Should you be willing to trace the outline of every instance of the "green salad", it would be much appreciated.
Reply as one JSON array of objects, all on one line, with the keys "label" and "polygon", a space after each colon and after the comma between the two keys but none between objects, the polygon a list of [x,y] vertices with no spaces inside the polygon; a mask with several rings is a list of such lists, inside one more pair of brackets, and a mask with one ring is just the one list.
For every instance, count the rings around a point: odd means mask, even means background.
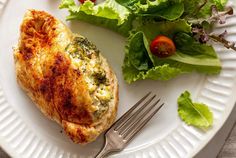
[{"label": "green salad", "polygon": [[[159,80],[168,80],[173,78],[180,74],[189,73],[195,71],[208,74],[218,74],[221,69],[221,63],[213,47],[206,42],[210,39],[227,44],[222,42],[221,35],[211,35],[210,32],[214,23],[217,22],[224,23],[223,17],[228,14],[232,14],[230,9],[223,10],[227,0],[142,0],[105,0],[104,2],[97,4],[89,0],[88,0],[78,6],[74,0],[62,0],[60,8],[67,8],[70,14],[67,18],[67,20],[79,20],[91,23],[96,25],[105,27],[115,31],[122,35],[127,37],[127,43],[125,47],[125,56],[122,68],[124,78],[127,83],[131,83],[138,80],[148,79]],[[172,50],[172,55],[168,55],[165,57],[161,57],[157,55],[150,50],[150,45],[152,42],[159,35],[166,36],[174,42],[174,53]]]}]

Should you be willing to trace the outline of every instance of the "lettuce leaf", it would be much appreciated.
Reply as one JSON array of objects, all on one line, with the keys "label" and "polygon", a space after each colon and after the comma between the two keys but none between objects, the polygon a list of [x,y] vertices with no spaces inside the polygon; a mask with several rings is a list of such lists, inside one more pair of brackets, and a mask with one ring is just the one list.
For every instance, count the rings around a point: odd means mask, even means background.
[{"label": "lettuce leaf", "polygon": [[137,32],[134,36],[131,36],[130,42],[128,48],[128,55],[127,53],[130,63],[138,70],[148,70],[150,68],[151,62],[149,56],[148,58],[148,53],[146,53],[145,42],[143,38],[143,34],[141,32]]},{"label": "lettuce leaf", "polygon": [[129,37],[128,42],[126,46],[125,53],[125,57],[124,62],[122,68],[124,78],[127,83],[131,83],[138,80],[148,79],[157,80],[169,80],[169,79],[173,78],[179,74],[184,73],[182,70],[176,67],[171,67],[167,64],[165,64],[158,66],[153,66],[153,64],[146,49],[146,46],[149,45],[147,41],[142,32],[134,32],[134,34]]},{"label": "lettuce leaf", "polygon": [[173,38],[175,34],[179,32],[183,32],[190,33],[191,31],[191,26],[187,21],[183,20],[177,20],[175,21],[163,21],[157,22],[153,21],[147,22],[149,23],[142,24],[138,26],[137,27],[135,31],[141,31],[145,33],[145,35],[149,40],[150,41],[154,39],[157,35],[162,34],[167,36],[171,38]]},{"label": "lettuce leaf", "polygon": [[[128,83],[138,80],[143,79],[166,80],[173,78],[178,75],[184,73],[188,73],[194,71],[210,74],[216,74],[220,72],[221,68],[221,64],[213,48],[205,44],[201,44],[194,39],[190,35],[191,30],[191,26],[187,22],[183,20],[171,21],[173,22],[168,21],[151,23],[137,27],[137,30],[133,31],[130,36],[127,43],[125,56],[124,63],[122,67],[124,78]],[[167,36],[173,39],[176,45],[177,50],[175,54],[169,57],[165,58],[159,58],[153,55],[149,49],[150,43],[156,36],[161,34]]]},{"label": "lettuce leaf", "polygon": [[213,114],[208,107],[208,106],[202,103],[193,103],[190,97],[191,97],[189,92],[187,91],[186,91],[180,95],[178,99],[178,113],[180,117],[186,124],[195,126],[199,128],[209,128],[213,123]]},{"label": "lettuce leaf", "polygon": [[200,9],[199,7],[206,2],[204,1],[206,0],[184,0],[184,15],[191,19],[196,18],[203,18],[211,16],[211,7],[212,5],[216,5],[218,9],[219,10],[223,10],[228,0],[207,0],[206,4]]},{"label": "lettuce leaf", "polygon": [[223,10],[225,6],[228,1],[229,0],[213,0],[213,1],[216,5],[218,9]]},{"label": "lettuce leaf", "polygon": [[216,74],[220,73],[221,69],[221,64],[219,59],[213,47],[206,44],[202,44],[196,41],[190,35],[186,33],[181,32],[176,34],[175,35],[174,40],[177,50],[175,54],[167,58],[163,59],[158,59],[158,58],[154,56],[154,65],[158,65],[163,63],[167,63],[171,66],[176,67],[176,66],[182,69],[182,71],[188,72],[195,71],[204,73],[209,74]]},{"label": "lettuce leaf", "polygon": [[154,0],[156,1],[150,0],[145,0],[147,1],[141,0],[117,0],[115,1],[122,5],[130,9],[132,12],[137,13],[154,13],[158,10],[160,10],[169,6],[173,4],[180,3],[183,1],[181,0]]},{"label": "lettuce leaf", "polygon": [[182,0],[160,0],[152,1],[148,0],[145,2],[141,0],[116,0],[116,2],[117,2],[123,6],[124,6],[130,10],[132,10],[130,11],[138,16],[144,16],[159,17],[168,20],[174,20],[178,18],[183,14],[184,10],[184,3],[182,3]]},{"label": "lettuce leaf", "polygon": [[138,80],[150,79],[153,80],[160,80],[165,81],[175,77],[180,74],[183,74],[182,70],[178,68],[172,67],[171,67],[167,64],[165,64],[161,66],[155,66],[146,71],[140,71],[135,68],[131,63],[130,65],[128,58],[127,59],[126,58],[122,67],[124,78],[125,81],[129,84]]},{"label": "lettuce leaf", "polygon": [[67,8],[70,13],[69,17],[68,15],[66,20],[79,20],[83,21],[100,26],[108,28],[117,32],[125,36],[128,36],[128,32],[132,29],[132,24],[133,18],[134,18],[129,10],[116,2],[115,0],[107,0],[102,3],[96,5],[92,2],[90,1],[86,1],[82,4],[78,6],[74,1],[75,0],[62,0],[62,1],[59,8],[61,9],[65,8],[66,10]]}]

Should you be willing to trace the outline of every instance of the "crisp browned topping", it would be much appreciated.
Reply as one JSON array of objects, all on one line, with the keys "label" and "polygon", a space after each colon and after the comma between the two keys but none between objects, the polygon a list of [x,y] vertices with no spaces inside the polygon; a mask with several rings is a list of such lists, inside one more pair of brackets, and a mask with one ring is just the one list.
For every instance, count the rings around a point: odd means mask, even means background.
[{"label": "crisp browned topping", "polygon": [[42,11],[37,11],[33,10],[30,12],[32,15],[31,19],[22,24],[21,29],[21,38],[22,42],[20,44],[20,53],[22,53],[25,60],[27,60],[33,57],[38,47],[42,48],[47,46],[50,47],[52,43],[52,39],[56,36],[55,27],[56,19],[52,16]]},{"label": "crisp browned topping", "polygon": [[88,124],[92,122],[92,119],[89,113],[83,106],[87,106],[85,102],[78,102],[77,95],[79,94],[74,91],[75,86],[76,87],[80,85],[74,81],[79,80],[80,80],[81,76],[79,71],[74,69],[70,69],[70,61],[64,57],[59,54],[58,54],[54,56],[54,61],[53,65],[50,66],[48,71],[47,72],[44,76],[39,85],[39,89],[44,96],[45,98],[48,102],[52,102],[56,109],[59,113],[61,117],[61,119],[66,120],[72,121],[77,123],[81,123]]},{"label": "crisp browned topping", "polygon": [[[19,48],[19,52],[18,56],[27,67],[27,72],[29,75],[25,76],[25,78],[29,76],[28,80],[32,80],[30,77],[34,77],[34,83],[30,86],[31,91],[35,94],[39,91],[47,103],[54,108],[48,111],[50,114],[57,111],[61,120],[65,120],[83,124],[91,124],[93,120],[88,108],[91,103],[90,99],[86,99],[88,93],[86,86],[78,69],[73,69],[71,66],[71,62],[69,58],[63,54],[65,52],[55,52],[52,48],[52,44],[56,45],[55,36],[58,34],[56,28],[56,19],[48,14],[42,11],[37,11],[37,14],[34,10],[30,12],[31,17],[24,21],[21,27],[21,40]],[[37,71],[38,69],[42,70],[41,74]],[[41,56],[45,56],[46,55],[45,59]]]}]

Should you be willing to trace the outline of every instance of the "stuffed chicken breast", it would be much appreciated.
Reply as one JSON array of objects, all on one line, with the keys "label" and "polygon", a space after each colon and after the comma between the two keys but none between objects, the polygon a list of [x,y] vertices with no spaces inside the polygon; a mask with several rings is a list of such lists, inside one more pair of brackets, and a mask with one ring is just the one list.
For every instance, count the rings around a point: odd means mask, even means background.
[{"label": "stuffed chicken breast", "polygon": [[14,50],[15,65],[17,80],[19,84],[42,112],[47,117],[55,121],[62,126],[66,134],[76,143],[84,144],[95,140],[98,135],[111,126],[115,119],[118,101],[118,86],[116,77],[112,70],[95,45],[82,36],[77,34],[73,34],[64,24],[49,14],[43,11],[29,10],[25,15],[20,28],[20,37],[18,45]]}]

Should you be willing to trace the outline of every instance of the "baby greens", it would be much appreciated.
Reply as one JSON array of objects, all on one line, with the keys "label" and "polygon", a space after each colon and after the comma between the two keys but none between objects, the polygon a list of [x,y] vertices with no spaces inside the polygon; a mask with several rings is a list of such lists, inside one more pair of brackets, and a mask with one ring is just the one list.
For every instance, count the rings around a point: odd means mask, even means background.
[{"label": "baby greens", "polygon": [[[219,73],[221,69],[221,65],[219,60],[214,50],[211,46],[197,42],[191,35],[191,26],[184,20],[178,20],[174,21],[157,22],[149,23],[137,27],[135,31],[130,36],[127,43],[124,63],[122,68],[123,68],[124,79],[129,83],[137,80],[144,79],[168,80],[174,77],[179,74],[188,72],[195,71],[201,72],[209,74],[214,74]],[[164,58],[159,58],[153,55],[150,51],[149,45],[150,41],[159,34],[165,35],[173,39],[176,45],[176,53],[170,57]]]},{"label": "baby greens", "polygon": [[[143,79],[164,80],[168,80],[180,74],[195,71],[210,74],[218,74],[221,69],[221,64],[212,46],[205,43],[200,42],[195,38],[196,32],[193,32],[195,26],[199,26],[195,30],[202,28],[202,23],[191,23],[191,21],[198,21],[199,17],[202,21],[211,17],[212,5],[216,6],[219,10],[223,9],[227,0],[145,0],[106,0],[102,3],[96,4],[88,0],[85,3],[78,5],[72,0],[62,0],[60,8],[65,8],[69,10],[70,14],[67,18],[69,20],[80,20],[100,26],[106,27],[128,37],[127,43],[125,49],[125,59],[122,67],[124,78],[128,83]],[[151,53],[150,48],[150,42],[158,35],[165,35],[173,40],[176,46],[176,53],[170,57],[164,58],[159,58]],[[212,26],[212,22],[207,24]],[[200,37],[204,37],[201,33]]]}]

